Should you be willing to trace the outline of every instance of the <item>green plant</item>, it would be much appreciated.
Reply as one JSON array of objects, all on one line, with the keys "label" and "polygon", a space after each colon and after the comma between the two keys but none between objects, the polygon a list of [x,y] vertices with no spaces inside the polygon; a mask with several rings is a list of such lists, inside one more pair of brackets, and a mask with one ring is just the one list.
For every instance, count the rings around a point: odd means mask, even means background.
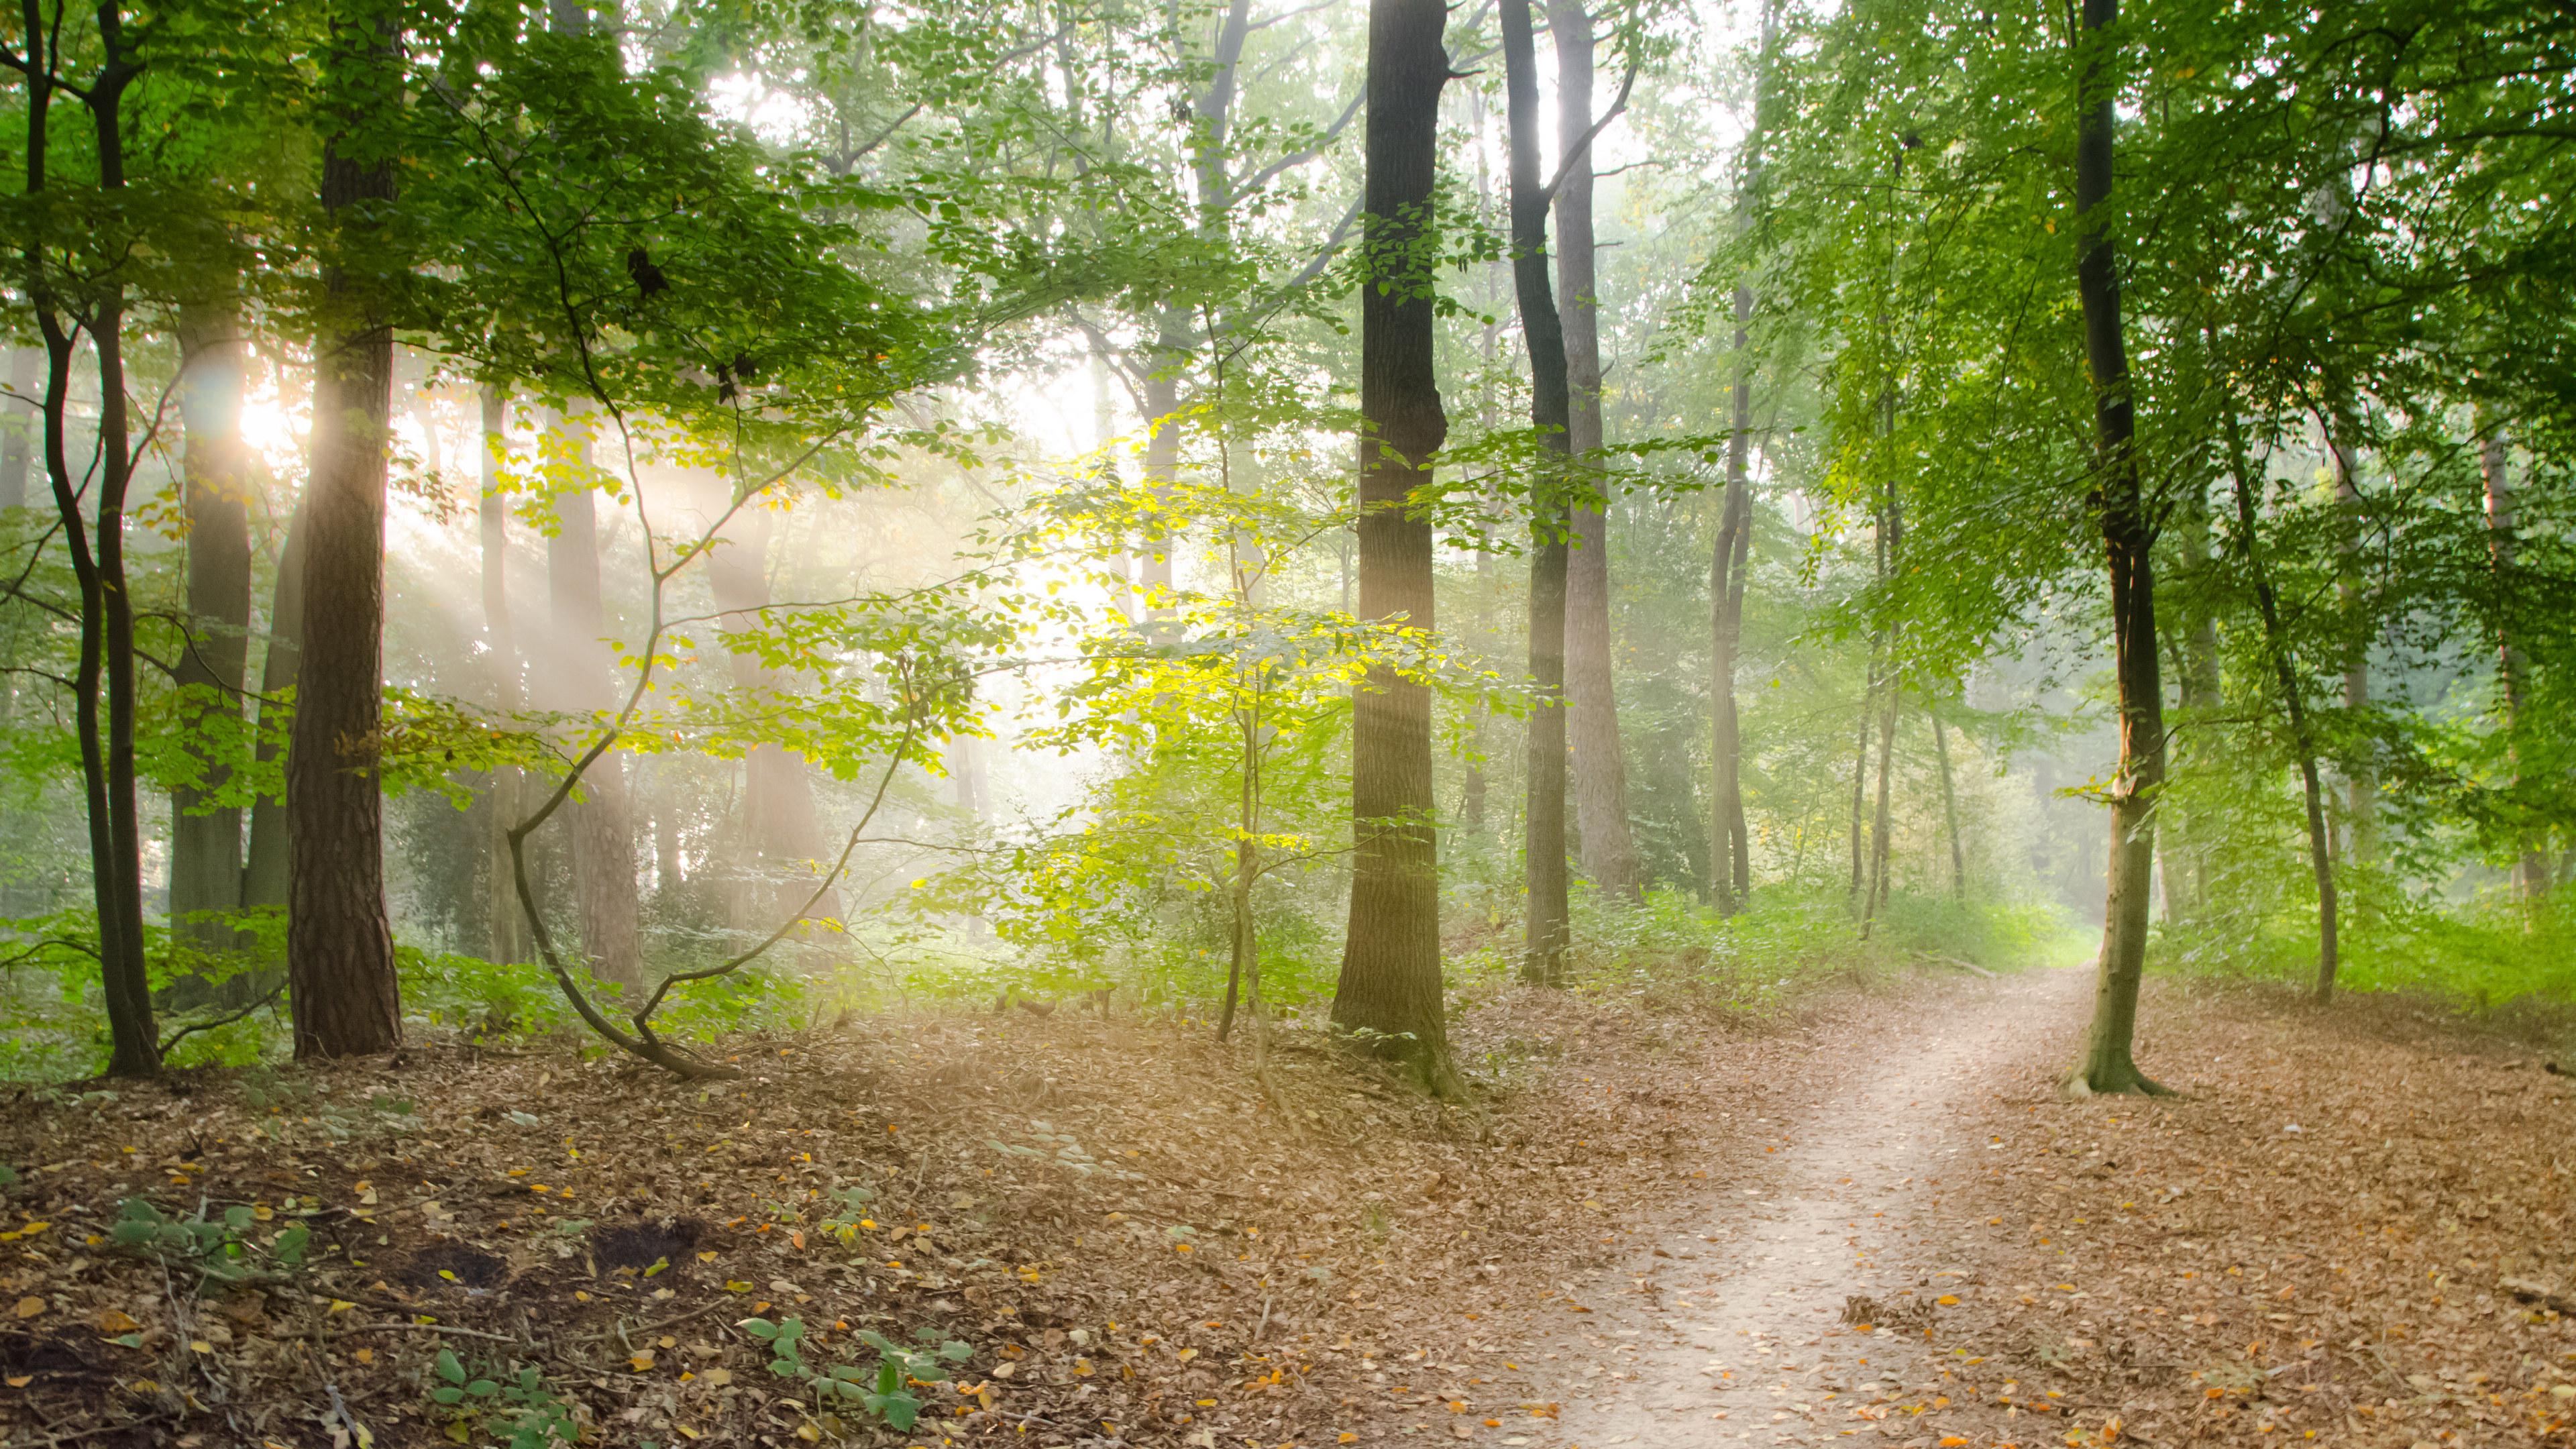
[{"label": "green plant", "polygon": [[202,1205],[187,1218],[166,1214],[145,1198],[124,1199],[108,1237],[114,1244],[157,1259],[170,1267],[196,1271],[200,1290],[208,1281],[226,1286],[284,1276],[302,1267],[310,1239],[310,1230],[301,1222],[291,1223],[264,1242],[254,1236],[257,1215],[253,1207],[233,1206],[210,1218]]},{"label": "green plant", "polygon": [[[880,1355],[872,1373],[853,1365],[837,1364],[817,1369],[807,1363],[801,1350],[806,1326],[801,1318],[789,1317],[775,1322],[756,1317],[741,1320],[736,1326],[771,1350],[771,1373],[802,1382],[813,1392],[818,1417],[838,1406],[856,1407],[874,1415],[899,1432],[911,1429],[924,1404],[911,1390],[950,1381],[948,1365],[966,1362],[973,1353],[967,1344],[953,1340],[918,1349],[906,1347],[871,1330],[861,1330],[858,1338]],[[936,1335],[923,1329],[917,1335],[925,1345]]]},{"label": "green plant", "polygon": [[448,1413],[444,1434],[455,1443],[469,1443],[480,1428],[507,1435],[510,1449],[542,1449],[551,1444],[577,1442],[580,1432],[569,1401],[557,1395],[537,1367],[524,1365],[500,1371],[501,1378],[472,1374],[452,1350],[440,1349],[434,1365],[439,1382],[430,1391],[432,1401]]}]

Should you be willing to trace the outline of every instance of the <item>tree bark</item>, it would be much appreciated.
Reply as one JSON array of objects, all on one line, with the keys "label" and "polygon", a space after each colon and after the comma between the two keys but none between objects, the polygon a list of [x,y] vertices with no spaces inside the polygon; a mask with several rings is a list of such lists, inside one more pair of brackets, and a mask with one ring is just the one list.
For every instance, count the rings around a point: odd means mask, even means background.
[{"label": "tree bark", "polygon": [[[182,691],[182,736],[213,732],[229,743],[241,728],[251,599],[251,559],[248,523],[249,469],[239,427],[245,349],[230,305],[183,308],[178,323],[184,360],[179,392],[184,431],[183,502],[188,524],[186,591],[190,619],[173,681]],[[173,791],[169,910],[173,932],[209,951],[229,951],[239,943],[230,915],[242,906],[244,820],[239,807],[208,805],[207,796],[224,785],[229,772],[216,760],[201,760],[202,786],[182,785]]]},{"label": "tree bark", "polygon": [[1739,284],[1734,295],[1736,373],[1732,388],[1732,427],[1728,446],[1727,479],[1711,567],[1712,632],[1711,679],[1714,784],[1709,839],[1712,883],[1721,915],[1734,915],[1750,903],[1749,843],[1742,787],[1742,747],[1740,717],[1735,694],[1751,529],[1749,466],[1752,401],[1752,366],[1749,356],[1749,323],[1756,300],[1750,284]]},{"label": "tree bark", "polygon": [[[280,552],[266,626],[267,644],[262,664],[256,756],[264,768],[273,767],[281,751],[279,740],[292,727],[291,699],[300,674],[309,487],[293,508]],[[291,874],[291,819],[287,804],[292,779],[278,795],[261,795],[252,806],[241,896],[246,909],[286,910]],[[281,729],[274,717],[284,715],[288,723]]]},{"label": "tree bark", "polygon": [[[1567,562],[1566,689],[1573,749],[1574,788],[1582,863],[1597,892],[1612,902],[1641,902],[1643,869],[1629,817],[1627,770],[1618,719],[1610,610],[1611,585],[1603,483],[1609,475],[1597,458],[1604,441],[1594,209],[1594,175],[1587,141],[1581,154],[1567,153],[1555,202],[1558,277],[1568,402],[1567,448],[1573,459],[1567,499],[1573,546]],[[1588,135],[1594,122],[1595,50],[1592,19],[1581,0],[1556,0],[1547,11],[1558,67],[1558,136],[1566,146]]]},{"label": "tree bark", "polygon": [[2116,241],[2101,209],[2114,184],[2116,66],[2108,33],[2118,21],[2119,0],[2082,0],[2081,35],[2077,49],[2079,110],[2076,155],[2076,210],[2080,234],[2077,276],[2097,428],[2097,492],[2113,619],[2121,755],[2112,798],[2104,943],[2098,959],[2095,1007],[2082,1060],[2067,1082],[2068,1090],[2088,1093],[2161,1092],[2134,1064],[2135,1021],[2145,955],[2154,855],[2154,806],[2164,778],[2165,745],[2151,555],[2153,534],[2135,453],[2135,421],[2121,310]]},{"label": "tree bark", "polygon": [[[1435,627],[1433,527],[1412,496],[1432,485],[1430,461],[1446,437],[1446,420],[1436,382],[1431,270],[1412,253],[1425,236],[1438,170],[1438,95],[1449,77],[1443,0],[1371,0],[1364,155],[1367,264],[1373,279],[1361,289],[1361,413],[1358,544],[1358,615],[1430,633]],[[1456,1091],[1445,1034],[1429,690],[1377,662],[1354,695],[1352,787],[1356,834],[1348,927],[1332,1019],[1342,1029],[1367,1033],[1375,1051],[1409,1059],[1434,1090]]]},{"label": "tree bark", "polygon": [[1509,237],[1517,305],[1532,378],[1531,420],[1537,437],[1529,486],[1533,535],[1529,605],[1529,670],[1535,702],[1527,724],[1526,882],[1528,899],[1523,981],[1561,985],[1570,934],[1565,809],[1567,752],[1565,686],[1567,613],[1570,391],[1564,335],[1550,283],[1546,232],[1550,203],[1541,174],[1539,95],[1530,0],[1502,0],[1500,26],[1505,66],[1510,165]]},{"label": "tree bark", "polygon": [[[2352,635],[2346,658],[2343,685],[2343,706],[2356,723],[2369,710],[2371,697],[2368,656],[2368,631],[2362,620],[2367,604],[2360,576],[2359,539],[2362,506],[2355,449],[2340,435],[2327,440],[2336,468],[2336,503],[2343,516],[2337,596]],[[2376,856],[2376,779],[2365,754],[2346,777],[2346,815],[2350,858],[2358,865]]]},{"label": "tree bark", "polygon": [[[1888,630],[1890,653],[1882,690],[1877,779],[1873,823],[1870,873],[1860,935],[1867,940],[1877,913],[1885,907],[1890,888],[1889,874],[1892,848],[1892,779],[1893,747],[1904,688],[1894,654],[1894,630]],[[1881,516],[1882,580],[1899,575],[1903,532],[1901,504],[1891,481]]]},{"label": "tree bark", "polygon": [[[399,988],[383,891],[381,790],[378,777],[382,668],[384,528],[393,343],[377,284],[333,260],[324,269],[327,315],[316,341],[311,461],[306,496],[302,655],[288,765],[291,864],[288,969],[297,1058],[334,1058],[388,1051],[401,1043]],[[360,162],[344,154],[345,132],[325,144],[321,201],[342,239],[371,224],[363,210],[394,197],[394,172],[389,159]],[[390,45],[389,21],[359,27],[344,22],[337,38],[345,89],[372,88]]]},{"label": "tree bark", "polygon": [[[2488,428],[2480,439],[2480,456],[2491,565],[2497,579],[2499,597],[2510,597],[2516,550],[2516,523],[2507,439],[2500,429]],[[2504,714],[2508,765],[2517,784],[2521,777],[2519,741],[2523,725],[2525,661],[2501,609],[2497,629],[2498,668]],[[2516,895],[2528,907],[2545,899],[2553,880],[2546,850],[2527,832],[2516,862]]]},{"label": "tree bark", "polygon": [[[2216,762],[2216,716],[2223,703],[2215,610],[2196,599],[2202,589],[2188,602],[2182,647],[2179,699],[2184,715],[2185,769],[2204,759]],[[2168,818],[2159,836],[2165,859],[2164,886],[2168,915],[2193,916],[2207,904],[2207,842],[2198,837],[2196,821]],[[2181,526],[2177,547],[2187,577],[2199,581],[2210,564],[2210,523],[2205,489],[2196,486],[2188,492],[2176,514]]]}]

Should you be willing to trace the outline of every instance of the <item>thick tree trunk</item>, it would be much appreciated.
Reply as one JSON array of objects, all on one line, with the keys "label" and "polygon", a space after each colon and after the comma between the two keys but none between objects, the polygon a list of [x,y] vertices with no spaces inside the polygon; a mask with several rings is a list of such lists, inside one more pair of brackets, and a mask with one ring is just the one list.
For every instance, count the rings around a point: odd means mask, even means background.
[{"label": "thick tree trunk", "polygon": [[[640,908],[631,807],[623,755],[611,749],[582,774],[581,797],[566,804],[577,911],[587,967],[601,983],[626,992],[642,988]],[[553,705],[568,712],[614,711],[621,701],[616,666],[607,639],[589,439],[571,419],[557,418],[555,453],[567,457],[579,480],[554,495],[556,530],[548,545],[549,599],[560,659],[552,674],[559,695]]]},{"label": "thick tree trunk", "polygon": [[[506,717],[525,706],[522,667],[508,592],[509,508],[503,469],[507,446],[507,397],[499,387],[487,384],[480,392],[481,489],[478,510],[481,597],[494,707]],[[535,954],[513,884],[507,834],[521,816],[522,772],[513,765],[494,770],[481,803],[485,835],[488,959],[501,963],[528,962]]]},{"label": "thick tree trunk", "polygon": [[[378,313],[374,284],[327,264],[323,286],[334,307],[316,347],[311,463],[306,495],[302,656],[288,765],[291,863],[288,970],[297,1058],[333,1058],[384,1052],[401,1044],[399,988],[383,891],[381,794],[377,762],[381,703],[384,531],[393,335]],[[336,137],[323,156],[322,203],[345,230],[349,209],[387,200],[395,194],[392,164],[382,158],[363,165],[341,154]],[[383,64],[380,38],[342,31],[341,42],[353,48],[339,63],[356,68]]]},{"label": "thick tree trunk", "polygon": [[[1597,457],[1604,440],[1594,217],[1594,176],[1587,144],[1584,155],[1567,155],[1556,201],[1558,275],[1568,403],[1565,440],[1581,485],[1568,488],[1573,547],[1566,565],[1565,687],[1573,747],[1574,790],[1583,867],[1598,893],[1611,902],[1642,901],[1642,867],[1629,816],[1627,773],[1616,702],[1610,605],[1611,588],[1605,509],[1600,483],[1609,476]],[[1548,10],[1558,72],[1558,136],[1566,145],[1586,136],[1592,126],[1595,75],[1593,22],[1581,0],[1557,0]]]},{"label": "thick tree trunk", "polygon": [[[248,458],[239,433],[245,350],[230,306],[183,309],[178,328],[185,360],[179,390],[184,432],[184,506],[187,518],[187,596],[190,619],[174,677],[182,691],[183,730],[228,739],[241,728],[251,599]],[[242,906],[243,813],[238,807],[207,805],[207,795],[224,784],[228,772],[216,761],[202,761],[203,786],[181,786],[173,791],[169,907],[172,930],[206,950],[229,951],[238,941],[228,916]]]},{"label": "thick tree trunk", "polygon": [[2076,271],[2097,424],[2097,483],[2114,631],[2120,750],[2113,795],[2104,943],[2097,961],[2098,991],[2083,1058],[2066,1084],[2071,1092],[2161,1092],[2135,1065],[2133,1048],[2138,997],[2143,973],[2154,856],[2154,806],[2164,778],[2165,742],[2151,557],[2153,533],[2135,454],[2135,423],[2121,309],[2115,240],[2101,209],[2114,184],[2115,85],[2109,34],[2118,20],[2119,0],[2082,0],[2075,210],[2083,233]]},{"label": "thick tree trunk", "polygon": [[1533,538],[1529,603],[1529,664],[1534,704],[1527,726],[1526,880],[1528,900],[1523,980],[1550,985],[1561,984],[1570,934],[1565,826],[1566,767],[1565,652],[1567,610],[1570,393],[1565,344],[1549,274],[1546,231],[1550,202],[1541,173],[1539,96],[1530,0],[1503,0],[1499,15],[1505,65],[1510,161],[1510,243],[1517,305],[1532,377],[1531,419],[1538,438],[1529,483]]},{"label": "thick tree trunk", "polygon": [[[2510,596],[2516,551],[2515,514],[2507,440],[2501,430],[2489,428],[2480,439],[2480,457],[2491,564],[2498,581],[2499,596]],[[2497,628],[2498,667],[2509,763],[2515,781],[2520,782],[2520,737],[2523,726],[2525,662],[2509,625],[2500,621]],[[2517,856],[2516,895],[2528,906],[2542,901],[2552,884],[2549,860],[2540,840],[2527,836]]]},{"label": "thick tree trunk", "polygon": [[[1412,254],[1423,236],[1438,174],[1438,96],[1449,76],[1443,0],[1371,0],[1364,155],[1367,259],[1382,283],[1361,288],[1361,413],[1357,613],[1372,621],[1400,617],[1411,630],[1435,629],[1432,522],[1411,496],[1432,486],[1429,461],[1447,435],[1435,371],[1432,275]],[[1371,668],[1354,698],[1352,772],[1356,841],[1347,934],[1332,1018],[1337,1028],[1369,1034],[1373,1050],[1410,1059],[1435,1090],[1456,1091],[1445,1037],[1429,690],[1382,664]]]}]

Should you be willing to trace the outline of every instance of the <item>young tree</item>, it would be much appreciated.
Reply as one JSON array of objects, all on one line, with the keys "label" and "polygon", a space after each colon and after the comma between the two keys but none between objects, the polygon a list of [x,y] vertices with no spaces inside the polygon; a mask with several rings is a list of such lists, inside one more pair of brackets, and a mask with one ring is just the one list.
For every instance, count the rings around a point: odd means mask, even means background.
[{"label": "young tree", "polygon": [[[1397,617],[1426,636],[1435,628],[1433,536],[1425,505],[1433,484],[1431,462],[1448,431],[1435,373],[1432,259],[1438,234],[1432,213],[1438,169],[1438,102],[1449,73],[1443,0],[1370,0],[1364,155],[1365,270],[1361,298],[1361,415],[1358,502],[1358,615],[1375,621]],[[1352,808],[1357,830],[1347,930],[1332,1019],[1343,1030],[1367,1033],[1379,1052],[1408,1059],[1434,1091],[1454,1091],[1445,1030],[1429,689],[1390,668],[1372,668],[1353,698]]]}]

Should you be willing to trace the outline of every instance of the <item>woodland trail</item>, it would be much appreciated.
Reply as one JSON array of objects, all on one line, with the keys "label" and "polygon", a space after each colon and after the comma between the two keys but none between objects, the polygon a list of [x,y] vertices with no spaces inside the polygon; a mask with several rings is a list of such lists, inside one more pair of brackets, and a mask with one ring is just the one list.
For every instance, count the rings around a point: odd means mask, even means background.
[{"label": "woodland trail", "polygon": [[[1628,1259],[1581,1295],[1583,1324],[1525,1350],[1556,1373],[1533,1373],[1534,1390],[1563,1404],[1554,1442],[1588,1445],[1822,1444],[1862,1432],[1895,1438],[1914,1429],[1901,1405],[1941,1395],[1949,1379],[1922,1331],[1948,1281],[1972,1271],[1967,1246],[1944,1237],[1957,1229],[1937,1213],[1945,1177],[1954,1192],[1982,1169],[1978,1100],[2023,1081],[2034,1062],[2070,1059],[2090,1001],[2090,970],[2037,971],[1949,994],[1874,1055],[1853,1057],[1844,1089],[1777,1124],[1779,1141],[1717,1200],[1722,1205],[1677,1221],[1660,1239],[1642,1234]],[[1846,1323],[1845,1308],[1863,1298],[1877,1304]],[[1916,1329],[1857,1325],[1876,1317]]]}]

